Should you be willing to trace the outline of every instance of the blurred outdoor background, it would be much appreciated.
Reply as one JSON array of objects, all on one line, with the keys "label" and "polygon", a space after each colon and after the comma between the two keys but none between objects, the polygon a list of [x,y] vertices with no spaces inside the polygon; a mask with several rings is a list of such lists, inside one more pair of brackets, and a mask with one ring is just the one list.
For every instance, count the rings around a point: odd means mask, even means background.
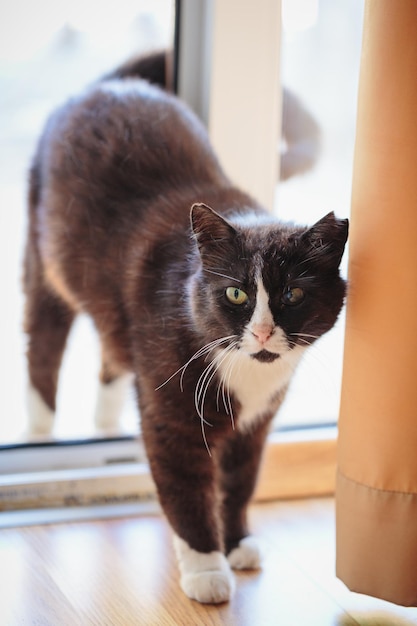
[{"label": "blurred outdoor background", "polygon": [[[16,0],[0,7],[0,281],[2,294],[0,336],[0,388],[1,392],[0,445],[23,440],[26,416],[25,399],[26,377],[24,357],[25,341],[22,331],[23,299],[21,292],[21,267],[26,227],[25,204],[28,170],[36,142],[49,112],[67,97],[135,53],[172,46],[175,8],[173,0],[110,0],[106,2],[74,0],[70,5],[60,0],[40,0],[34,4]],[[283,0],[282,82],[298,95],[317,120],[322,130],[322,153],[315,170],[277,186],[276,212],[284,219],[310,224],[333,209],[340,218],[349,214],[363,2],[358,0]],[[291,394],[279,418],[279,425],[334,422],[337,417],[340,388],[344,322],[342,318],[337,329],[320,341],[305,360],[292,386]],[[71,334],[61,376],[55,437],[65,439],[91,436],[99,361],[97,340],[89,320],[80,316]],[[123,415],[122,430],[123,434],[136,432],[138,422],[132,396]]]}]

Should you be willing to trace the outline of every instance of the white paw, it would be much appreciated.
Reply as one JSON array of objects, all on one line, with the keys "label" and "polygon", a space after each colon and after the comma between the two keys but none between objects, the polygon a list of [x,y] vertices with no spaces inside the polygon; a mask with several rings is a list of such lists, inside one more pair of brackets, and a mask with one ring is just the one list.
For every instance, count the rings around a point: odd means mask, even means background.
[{"label": "white paw", "polygon": [[235,581],[226,558],[220,551],[215,551],[208,553],[201,553],[194,550],[183,540],[174,535],[174,545],[177,557],[181,575],[180,582],[182,589],[187,596],[202,603],[213,603],[215,604],[227,601],[231,598],[235,587]]},{"label": "white paw", "polygon": [[129,386],[132,380],[131,374],[124,374],[107,384],[100,383],[98,391],[96,408],[94,421],[97,429],[104,431],[113,431],[118,429],[120,416],[122,412]]},{"label": "white paw", "polygon": [[186,595],[191,599],[196,600],[201,603],[211,603],[216,604],[228,601],[231,597],[234,590],[234,580],[231,573],[219,571],[208,571],[195,574],[186,574],[181,576],[181,587]]},{"label": "white paw", "polygon": [[262,559],[262,555],[260,547],[256,538],[252,536],[247,536],[240,541],[239,546],[232,550],[228,555],[228,561],[231,567],[238,570],[247,569],[257,569],[260,567]]},{"label": "white paw", "polygon": [[27,390],[27,401],[28,419],[27,434],[29,437],[33,435],[51,435],[53,429],[54,419],[54,413],[47,405],[37,390],[30,383]]}]

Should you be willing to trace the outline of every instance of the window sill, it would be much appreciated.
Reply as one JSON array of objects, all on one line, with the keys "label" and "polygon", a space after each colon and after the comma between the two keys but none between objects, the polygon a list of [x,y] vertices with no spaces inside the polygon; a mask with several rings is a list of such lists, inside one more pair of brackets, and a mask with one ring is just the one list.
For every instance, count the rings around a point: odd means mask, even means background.
[{"label": "window sill", "polygon": [[[141,505],[157,501],[155,489],[147,464],[143,462],[113,462],[93,467],[64,468],[31,472],[22,471],[0,475],[0,511],[10,512],[65,508],[74,509],[81,507],[98,507],[106,505]],[[336,465],[336,427],[325,427],[271,433],[266,449],[254,499],[260,501],[330,495],[334,493]]]},{"label": "window sill", "polygon": [[272,432],[269,437],[255,495],[255,500],[260,501],[295,498],[314,497],[333,495],[335,490],[336,462],[337,426],[327,426]]}]

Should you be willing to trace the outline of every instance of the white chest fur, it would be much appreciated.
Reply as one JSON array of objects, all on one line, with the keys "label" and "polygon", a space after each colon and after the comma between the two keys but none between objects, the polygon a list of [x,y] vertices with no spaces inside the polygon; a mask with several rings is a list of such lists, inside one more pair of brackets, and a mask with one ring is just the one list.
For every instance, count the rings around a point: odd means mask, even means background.
[{"label": "white chest fur", "polygon": [[225,381],[228,388],[242,406],[238,418],[239,429],[246,430],[260,417],[269,411],[273,397],[288,384],[304,351],[304,347],[296,347],[272,363],[262,363],[244,353],[230,353],[221,362],[219,369],[219,374]]}]

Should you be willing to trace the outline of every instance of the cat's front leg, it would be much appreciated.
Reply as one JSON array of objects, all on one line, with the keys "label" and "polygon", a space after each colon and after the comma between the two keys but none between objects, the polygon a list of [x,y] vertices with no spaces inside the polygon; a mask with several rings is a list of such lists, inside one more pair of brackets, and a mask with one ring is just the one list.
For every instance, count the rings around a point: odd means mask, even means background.
[{"label": "cat's front leg", "polygon": [[226,552],[230,566],[234,569],[256,569],[260,567],[262,558],[261,550],[257,539],[250,535],[247,520],[247,508],[255,487],[260,463],[265,442],[269,427],[269,420],[263,420],[256,424],[251,426],[250,430],[240,432],[239,430],[232,434],[225,443],[219,455],[219,463],[221,470],[221,487],[223,496],[222,511]]},{"label": "cat's front leg", "polygon": [[262,553],[259,541],[256,537],[249,535],[240,540],[238,545],[230,551],[227,558],[230,566],[236,570],[247,570],[260,569],[262,562]]},{"label": "cat's front leg", "polygon": [[172,419],[165,421],[148,419],[146,409],[142,413],[142,427],[153,477],[156,483],[160,502],[166,516],[175,534],[174,545],[179,565],[181,588],[188,597],[203,603],[219,603],[227,601],[231,598],[234,588],[234,579],[229,562],[224,554],[224,549],[216,477],[216,466],[214,460],[209,456],[198,430],[193,428],[193,423],[186,425],[192,428],[192,432],[187,433],[181,428],[182,424],[177,421],[176,426],[172,424]]},{"label": "cat's front leg", "polygon": [[221,603],[229,600],[233,593],[235,586],[235,582],[231,571],[229,562],[222,552],[217,550],[209,553],[203,553],[192,549],[186,541],[175,535],[174,538],[174,546],[180,571],[180,580],[181,588],[188,597],[203,603]]}]

